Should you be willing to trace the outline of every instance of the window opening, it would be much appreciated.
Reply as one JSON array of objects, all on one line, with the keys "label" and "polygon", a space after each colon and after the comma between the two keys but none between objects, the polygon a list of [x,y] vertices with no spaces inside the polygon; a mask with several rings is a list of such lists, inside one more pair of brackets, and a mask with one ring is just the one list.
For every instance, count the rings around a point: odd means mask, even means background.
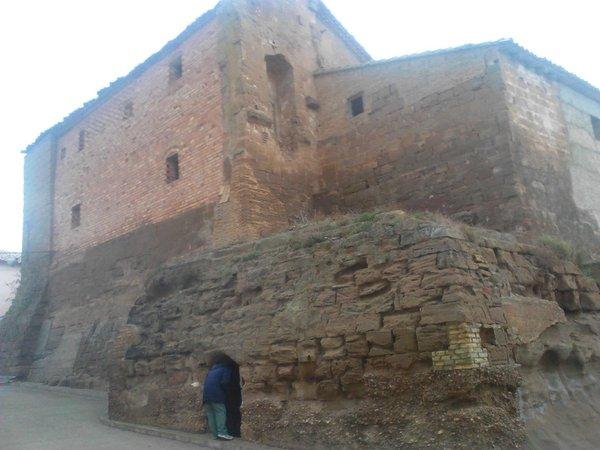
[{"label": "window opening", "polygon": [[78,147],[79,152],[85,148],[86,140],[86,131],[84,130],[80,130],[79,134]]},{"label": "window opening", "polygon": [[350,110],[352,117],[356,117],[364,112],[364,106],[363,95],[361,94],[357,94],[359,95],[354,96],[349,99]]},{"label": "window opening", "polygon": [[128,101],[124,104],[123,113],[123,119],[126,120],[132,117],[133,117],[134,113],[133,108],[133,103],[132,101]]},{"label": "window opening", "polygon": [[600,140],[600,118],[593,116],[591,116],[592,127],[594,136],[596,140]]},{"label": "window opening", "polygon": [[169,82],[173,82],[181,78],[182,76],[182,60],[181,56],[177,56],[177,57],[173,59],[170,63],[169,68]]},{"label": "window opening", "polygon": [[170,155],[166,160],[166,179],[167,183],[173,182],[179,179],[180,175],[179,170],[179,163],[178,154]]},{"label": "window opening", "polygon": [[81,204],[76,204],[78,205],[73,206],[71,210],[71,228],[74,229],[79,227],[81,223]]},{"label": "window opening", "polygon": [[230,435],[236,437],[241,437],[242,414],[240,407],[243,403],[242,394],[242,379],[240,375],[240,367],[238,363],[226,354],[220,351],[216,351],[209,355],[208,363],[210,367],[217,365],[225,366],[229,368],[229,379],[227,397],[228,402],[227,407],[226,427]]}]

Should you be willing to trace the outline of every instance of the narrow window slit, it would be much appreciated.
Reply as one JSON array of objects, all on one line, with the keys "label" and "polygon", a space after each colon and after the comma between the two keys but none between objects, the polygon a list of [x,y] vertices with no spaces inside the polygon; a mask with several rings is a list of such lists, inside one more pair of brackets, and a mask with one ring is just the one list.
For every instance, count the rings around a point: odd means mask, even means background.
[{"label": "narrow window slit", "polygon": [[81,151],[85,148],[86,142],[86,134],[87,134],[85,130],[80,130],[79,135],[78,146],[78,150]]},{"label": "narrow window slit", "polygon": [[591,116],[591,120],[594,137],[596,140],[600,140],[600,118],[593,116]]},{"label": "narrow window slit", "polygon": [[180,175],[179,170],[179,161],[178,154],[173,154],[166,159],[166,179],[167,183],[173,182],[179,179]]},{"label": "narrow window slit", "polygon": [[77,204],[71,208],[71,228],[73,229],[78,228],[81,224],[81,204]]},{"label": "narrow window slit", "polygon": [[169,67],[169,82],[174,82],[182,77],[183,72],[182,63],[182,56],[177,56],[170,62]]},{"label": "narrow window slit", "polygon": [[356,117],[364,112],[364,106],[363,95],[361,94],[357,94],[348,100],[350,108],[350,112],[352,117]]},{"label": "narrow window slit", "polygon": [[133,106],[133,101],[128,101],[124,104],[123,111],[123,119],[126,120],[132,117],[133,117],[134,113]]}]

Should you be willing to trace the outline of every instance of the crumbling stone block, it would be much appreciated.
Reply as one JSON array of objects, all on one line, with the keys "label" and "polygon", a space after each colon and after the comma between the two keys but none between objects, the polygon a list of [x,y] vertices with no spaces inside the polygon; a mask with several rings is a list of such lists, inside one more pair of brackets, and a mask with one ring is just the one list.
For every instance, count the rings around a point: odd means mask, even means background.
[{"label": "crumbling stone block", "polygon": [[380,331],[373,331],[367,332],[366,337],[368,342],[373,345],[381,347],[392,347],[393,339],[391,330],[382,330]]},{"label": "crumbling stone block", "polygon": [[397,353],[405,353],[417,351],[418,348],[417,343],[417,338],[415,329],[411,327],[398,327],[393,330],[393,333],[395,338],[394,345],[394,351]]},{"label": "crumbling stone block", "polygon": [[327,338],[321,339],[321,346],[324,350],[328,350],[340,348],[344,343],[344,338],[342,337],[333,337],[331,338]]},{"label": "crumbling stone block", "polygon": [[583,292],[579,294],[580,296],[579,300],[580,300],[581,309],[584,311],[600,311],[600,293],[594,292]]},{"label": "crumbling stone block", "polygon": [[345,337],[346,345],[346,349],[349,356],[354,357],[364,357],[368,355],[369,351],[369,347],[366,339],[364,335],[351,335]]}]

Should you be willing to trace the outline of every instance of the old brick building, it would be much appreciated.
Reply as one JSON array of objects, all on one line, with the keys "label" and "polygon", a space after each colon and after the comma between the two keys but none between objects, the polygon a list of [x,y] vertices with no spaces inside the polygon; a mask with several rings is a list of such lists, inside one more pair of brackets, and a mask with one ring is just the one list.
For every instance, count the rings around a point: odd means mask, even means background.
[{"label": "old brick building", "polygon": [[586,248],[588,259],[598,257],[600,210],[600,90],[509,41],[493,42],[375,62],[318,0],[223,0],[214,10],[207,12],[164,48],[41,136],[27,150],[25,161],[25,211],[22,297],[28,299],[22,310],[3,321],[0,365],[6,371],[19,372],[34,381],[98,387],[107,384],[107,356],[135,301],[144,293],[144,283],[149,273],[171,258],[271,235],[305,219],[380,208],[436,211],[496,230],[553,234]]}]

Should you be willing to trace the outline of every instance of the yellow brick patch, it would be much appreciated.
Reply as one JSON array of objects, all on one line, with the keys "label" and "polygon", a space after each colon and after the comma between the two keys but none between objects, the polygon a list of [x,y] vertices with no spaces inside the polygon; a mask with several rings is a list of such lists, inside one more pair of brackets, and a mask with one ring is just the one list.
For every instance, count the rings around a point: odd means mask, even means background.
[{"label": "yellow brick patch", "polygon": [[432,358],[434,370],[449,370],[468,369],[489,366],[488,351],[482,347],[481,338],[479,332],[481,325],[477,324],[462,323],[448,325],[449,342],[449,346],[448,350],[432,352]]}]

